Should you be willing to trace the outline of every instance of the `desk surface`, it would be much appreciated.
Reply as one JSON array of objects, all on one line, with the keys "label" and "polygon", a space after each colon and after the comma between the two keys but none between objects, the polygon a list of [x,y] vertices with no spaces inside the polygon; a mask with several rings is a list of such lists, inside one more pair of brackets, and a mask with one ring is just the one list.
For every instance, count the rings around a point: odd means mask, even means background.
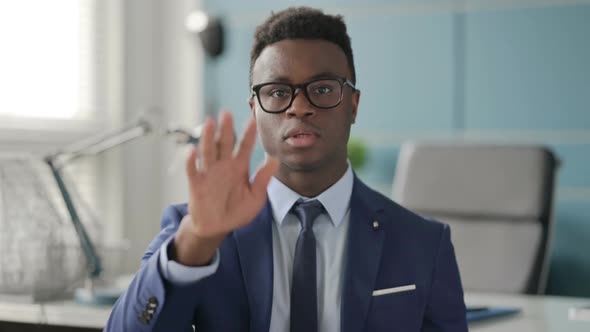
[{"label": "desk surface", "polygon": [[2,301],[0,304],[0,321],[37,324],[91,328],[103,329],[106,322],[111,311],[111,307],[95,307],[78,304],[72,301],[51,302],[39,304],[40,303],[19,303]]},{"label": "desk surface", "polygon": [[513,331],[526,332],[586,332],[590,331],[590,321],[576,321],[568,320],[568,312],[570,307],[590,304],[590,299],[585,299],[565,297],[543,296],[511,295],[489,294],[466,294],[465,300],[468,305],[479,306],[508,306],[521,308],[522,312],[514,316],[487,321],[477,322],[470,325],[469,330],[475,332],[505,332]]},{"label": "desk surface", "polygon": [[[590,304],[590,299],[544,296],[505,295],[493,294],[467,294],[465,300],[468,305],[495,306],[510,306],[522,308],[522,312],[515,316],[471,324],[470,331],[477,332],[507,332],[511,331],[528,332],[586,332],[590,331],[590,321],[568,321],[568,311],[570,307]],[[0,302],[0,321],[94,328],[103,328],[111,310],[109,307],[94,307],[77,304],[71,301],[55,302],[40,304],[5,302]]]}]

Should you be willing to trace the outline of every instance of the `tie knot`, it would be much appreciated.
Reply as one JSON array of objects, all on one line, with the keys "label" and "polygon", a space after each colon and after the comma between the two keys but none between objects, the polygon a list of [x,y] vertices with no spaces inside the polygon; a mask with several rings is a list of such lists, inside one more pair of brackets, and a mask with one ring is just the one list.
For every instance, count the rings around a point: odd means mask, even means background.
[{"label": "tie knot", "polygon": [[293,208],[293,212],[299,219],[301,223],[303,229],[310,229],[313,225],[314,220],[321,214],[324,209],[322,203],[317,200],[311,200],[304,202],[298,202],[294,204]]}]

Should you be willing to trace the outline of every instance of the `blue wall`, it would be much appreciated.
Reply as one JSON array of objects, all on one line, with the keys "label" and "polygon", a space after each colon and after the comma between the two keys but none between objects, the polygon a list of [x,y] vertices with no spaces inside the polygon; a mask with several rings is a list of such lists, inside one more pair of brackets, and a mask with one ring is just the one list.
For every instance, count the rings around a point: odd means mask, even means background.
[{"label": "blue wall", "polygon": [[[207,110],[213,113],[220,107],[230,108],[236,116],[238,124],[250,116],[247,105],[249,52],[255,27],[273,10],[278,10],[294,4],[319,6],[329,12],[343,14],[348,25],[356,60],[358,86],[362,92],[358,122],[353,128],[353,136],[361,138],[371,145],[369,162],[359,176],[386,195],[390,194],[399,144],[406,139],[444,139],[458,136],[472,139],[508,142],[535,142],[550,145],[564,163],[560,171],[556,213],[556,230],[548,293],[590,297],[590,4],[568,5],[552,5],[534,6],[534,2],[522,0],[501,7],[489,1],[468,1],[464,9],[454,11],[450,1],[317,1],[312,3],[274,0],[247,2],[236,0],[207,0],[204,5],[209,11],[222,17],[227,26],[227,50],[221,58],[207,60],[205,71]],[[263,150],[258,147],[254,164],[260,161]]]}]

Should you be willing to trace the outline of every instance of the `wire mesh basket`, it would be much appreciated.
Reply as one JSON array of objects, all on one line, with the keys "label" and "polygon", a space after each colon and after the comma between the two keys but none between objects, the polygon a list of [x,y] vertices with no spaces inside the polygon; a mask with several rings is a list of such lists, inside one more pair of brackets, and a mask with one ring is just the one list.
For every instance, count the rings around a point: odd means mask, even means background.
[{"label": "wire mesh basket", "polygon": [[[5,296],[14,297],[19,296],[36,302],[49,300],[61,297],[80,284],[86,274],[86,263],[74,229],[71,224],[64,204],[48,167],[41,159],[30,156],[0,156],[0,254],[0,297]],[[76,191],[72,189],[72,197],[91,236],[96,239],[100,234],[100,227],[84,202]],[[64,180],[69,183],[69,188],[74,188],[69,177],[64,174]]]}]

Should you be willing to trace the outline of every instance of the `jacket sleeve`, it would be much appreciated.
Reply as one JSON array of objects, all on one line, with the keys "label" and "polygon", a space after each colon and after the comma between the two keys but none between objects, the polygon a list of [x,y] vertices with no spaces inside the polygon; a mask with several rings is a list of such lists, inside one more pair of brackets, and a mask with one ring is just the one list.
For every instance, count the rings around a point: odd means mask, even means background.
[{"label": "jacket sleeve", "polygon": [[183,216],[175,206],[170,206],[164,210],[161,225],[161,231],[151,243],[143,256],[141,266],[127,290],[121,296],[115,304],[104,330],[116,332],[125,331],[131,332],[166,331],[192,332],[193,317],[198,303],[199,282],[186,285],[176,285],[166,281],[161,272],[159,255],[163,243],[168,241],[175,233]]},{"label": "jacket sleeve", "polygon": [[450,237],[450,229],[448,225],[444,225],[441,235],[436,258],[430,294],[425,313],[425,316],[422,328],[422,332],[463,332],[467,332],[466,311],[462,286],[457,263]]}]

